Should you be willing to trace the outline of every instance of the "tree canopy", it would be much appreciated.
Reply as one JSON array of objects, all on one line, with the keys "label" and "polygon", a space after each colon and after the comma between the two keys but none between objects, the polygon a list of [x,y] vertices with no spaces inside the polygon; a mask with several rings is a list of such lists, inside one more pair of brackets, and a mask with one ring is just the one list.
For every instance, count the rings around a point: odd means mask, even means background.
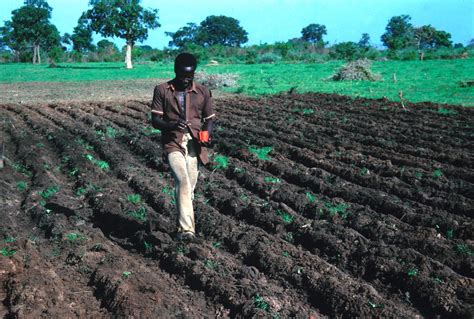
[{"label": "tree canopy", "polygon": [[95,46],[92,42],[92,32],[93,32],[91,27],[88,22],[83,13],[79,19],[76,27],[74,28],[73,33],[70,37],[71,41],[73,45],[73,49],[79,52],[86,52],[95,50]]},{"label": "tree canopy", "polygon": [[93,6],[84,14],[84,18],[89,20],[89,24],[92,30],[100,34],[105,37],[116,37],[124,39],[127,45],[127,52],[125,62],[127,68],[132,68],[131,55],[131,51],[136,42],[142,42],[148,38],[148,29],[154,29],[160,27],[158,20],[158,9],[145,10],[140,4],[140,0],[91,0],[89,4]]},{"label": "tree canopy", "polygon": [[310,24],[301,30],[302,38],[305,41],[313,43],[318,44],[318,46],[324,47],[324,45],[323,36],[327,34],[326,26],[325,25],[317,24]]},{"label": "tree canopy", "polygon": [[420,49],[427,49],[443,47],[451,47],[452,43],[450,39],[451,35],[444,31],[439,31],[430,25],[425,25],[414,29],[414,38],[416,46]]},{"label": "tree canopy", "polygon": [[199,31],[197,35],[197,43],[204,46],[210,46],[218,44],[226,46],[237,47],[248,41],[247,32],[240,26],[239,21],[231,17],[221,15],[219,16],[212,15],[205,18],[205,20],[200,23]]},{"label": "tree canopy", "polygon": [[19,51],[33,49],[33,54],[32,59],[33,63],[41,63],[40,47],[50,49],[60,45],[60,36],[56,27],[49,21],[52,9],[45,0],[26,0],[25,5],[16,10],[12,11],[12,17],[11,21],[6,21],[2,31],[3,42],[14,51]]},{"label": "tree canopy", "polygon": [[399,16],[395,16],[390,19],[386,27],[386,31],[381,37],[382,42],[388,49],[392,50],[396,50],[405,48],[409,47],[412,43],[414,29],[412,24],[410,23],[411,17],[408,15],[403,15]]},{"label": "tree canopy", "polygon": [[193,45],[197,45],[207,47],[214,45],[219,45],[231,47],[240,47],[240,45],[248,41],[247,32],[240,26],[239,21],[231,17],[223,16],[217,16],[211,15],[201,22],[199,26],[194,23],[190,23],[174,32],[167,32],[165,33],[173,39],[169,42],[169,46],[173,47],[184,48]]},{"label": "tree canopy", "polygon": [[187,25],[179,29],[175,32],[165,32],[166,35],[172,38],[168,45],[171,47],[183,48],[190,44],[197,44],[197,35],[199,31],[199,27],[194,23],[187,23]]}]

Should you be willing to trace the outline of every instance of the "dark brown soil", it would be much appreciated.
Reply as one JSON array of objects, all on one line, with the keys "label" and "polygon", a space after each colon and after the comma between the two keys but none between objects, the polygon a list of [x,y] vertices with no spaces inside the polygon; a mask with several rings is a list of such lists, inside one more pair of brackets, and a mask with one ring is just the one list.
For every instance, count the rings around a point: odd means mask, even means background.
[{"label": "dark brown soil", "polygon": [[474,134],[474,109],[426,103],[407,105],[407,112],[393,102],[318,94],[290,95],[285,94],[257,99],[238,97],[215,100],[218,116],[212,165],[202,168],[195,200],[199,241],[187,245],[174,241],[175,216],[172,177],[161,161],[160,134],[149,129],[149,104],[140,101],[1,104],[1,136],[5,144],[5,167],[1,170],[0,277],[0,316],[7,318],[99,318],[122,317],[145,318],[292,318],[379,318],[473,318],[474,310]]}]

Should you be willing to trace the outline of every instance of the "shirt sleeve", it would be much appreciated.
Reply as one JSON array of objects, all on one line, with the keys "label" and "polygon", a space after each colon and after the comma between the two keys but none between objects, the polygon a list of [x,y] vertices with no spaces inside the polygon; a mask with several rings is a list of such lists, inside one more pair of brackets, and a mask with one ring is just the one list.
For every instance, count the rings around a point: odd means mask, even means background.
[{"label": "shirt sleeve", "polygon": [[161,88],[160,90],[160,86],[156,86],[154,90],[153,98],[151,108],[151,112],[160,116],[163,116],[164,112],[163,111],[163,94]]},{"label": "shirt sleeve", "polygon": [[203,109],[202,116],[203,120],[207,120],[215,117],[216,115],[214,112],[213,107],[212,94],[210,90],[207,90],[205,100],[205,104]]}]

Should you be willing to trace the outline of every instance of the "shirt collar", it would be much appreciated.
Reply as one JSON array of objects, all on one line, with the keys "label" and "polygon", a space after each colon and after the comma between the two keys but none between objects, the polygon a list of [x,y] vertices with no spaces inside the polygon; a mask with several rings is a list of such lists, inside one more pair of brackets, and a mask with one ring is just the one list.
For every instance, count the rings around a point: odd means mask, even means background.
[{"label": "shirt collar", "polygon": [[[174,85],[173,83],[175,79],[168,81],[168,85],[167,88],[172,90],[174,92],[176,90]],[[193,80],[191,88],[186,91],[189,92],[193,92],[197,93],[196,85],[194,80]]]}]

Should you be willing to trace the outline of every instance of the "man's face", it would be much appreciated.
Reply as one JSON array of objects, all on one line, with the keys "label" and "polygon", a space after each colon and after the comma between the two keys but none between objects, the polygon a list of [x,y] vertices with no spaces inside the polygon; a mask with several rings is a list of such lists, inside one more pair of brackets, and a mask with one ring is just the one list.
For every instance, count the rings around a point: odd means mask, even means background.
[{"label": "man's face", "polygon": [[194,78],[194,71],[189,71],[191,72],[182,72],[176,73],[176,80],[185,88],[189,88],[192,86],[192,82]]}]

